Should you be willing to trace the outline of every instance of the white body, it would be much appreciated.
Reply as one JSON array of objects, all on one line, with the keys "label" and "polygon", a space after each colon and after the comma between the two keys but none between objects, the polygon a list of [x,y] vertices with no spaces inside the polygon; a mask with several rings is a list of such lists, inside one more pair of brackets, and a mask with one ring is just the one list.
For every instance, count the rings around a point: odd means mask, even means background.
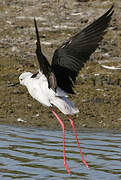
[{"label": "white body", "polygon": [[40,71],[36,77],[32,78],[31,77],[33,74],[30,72],[25,72],[21,74],[19,78],[20,84],[26,86],[31,96],[45,106],[51,107],[49,106],[55,105],[62,113],[67,114],[74,114],[79,112],[79,111],[74,105],[67,97],[67,96],[63,90],[58,87],[57,88],[56,93],[51,89],[48,88],[48,84],[47,79],[44,74],[43,75]]}]

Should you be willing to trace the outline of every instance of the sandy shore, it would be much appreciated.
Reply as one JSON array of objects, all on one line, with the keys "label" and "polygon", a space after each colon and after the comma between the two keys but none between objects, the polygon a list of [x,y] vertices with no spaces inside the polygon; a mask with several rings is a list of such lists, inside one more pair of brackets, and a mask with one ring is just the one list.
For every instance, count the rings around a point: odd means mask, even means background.
[{"label": "sandy shore", "polygon": [[[20,1],[16,0],[12,1],[8,0],[3,0],[0,4],[0,81],[0,123],[13,125],[14,124],[28,126],[37,126],[49,128],[56,128],[60,127],[59,123],[53,116],[49,109],[41,106],[38,102],[32,99],[28,93],[25,87],[20,86],[14,87],[10,87],[10,84],[17,82],[20,74],[24,71],[36,72],[38,65],[35,53],[35,35],[33,17],[37,18],[43,51],[49,60],[50,62],[54,51],[62,42],[78,32],[84,27],[103,14],[112,4],[112,0],[95,0],[84,2],[73,0],[68,1],[66,0],[46,0],[48,1],[40,0],[34,0],[36,1],[28,0]],[[83,128],[81,127],[92,128],[121,129],[121,20],[121,1],[117,0],[115,3],[115,10],[108,32],[105,36],[103,41],[98,49],[91,57],[91,61],[87,62],[79,75],[75,87],[76,94],[72,97],[68,97],[73,101],[80,111],[77,115],[73,116],[74,121],[77,128]],[[60,117],[64,120],[67,127],[70,128],[70,125],[66,117],[59,112]]]}]

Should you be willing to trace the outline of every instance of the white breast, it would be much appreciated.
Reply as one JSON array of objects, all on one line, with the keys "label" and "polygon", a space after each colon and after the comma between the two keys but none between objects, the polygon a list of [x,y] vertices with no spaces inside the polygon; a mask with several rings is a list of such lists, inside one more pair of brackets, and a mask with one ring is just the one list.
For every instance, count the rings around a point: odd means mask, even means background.
[{"label": "white breast", "polygon": [[65,114],[74,114],[79,112],[79,111],[69,99],[67,99],[67,97],[64,91],[58,87],[56,93],[51,89],[48,88],[48,82],[44,74],[38,74],[36,78],[30,78],[32,77],[27,78],[24,82],[24,84],[27,88],[31,96],[45,106],[51,106],[52,104],[56,106],[59,110]]},{"label": "white breast", "polygon": [[50,106],[51,104],[49,99],[49,95],[50,93],[48,87],[48,83],[45,77],[43,76],[39,77],[41,78],[36,77],[38,78],[31,78],[30,80],[27,84],[27,86],[26,86],[31,96],[42,104],[46,106]]}]

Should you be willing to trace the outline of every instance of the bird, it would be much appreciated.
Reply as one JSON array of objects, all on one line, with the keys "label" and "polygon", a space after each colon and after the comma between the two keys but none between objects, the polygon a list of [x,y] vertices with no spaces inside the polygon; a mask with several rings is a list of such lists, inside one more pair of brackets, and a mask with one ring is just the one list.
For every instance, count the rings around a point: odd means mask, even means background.
[{"label": "bird", "polygon": [[38,101],[43,105],[49,108],[59,122],[62,128],[63,132],[63,149],[64,165],[68,173],[71,174],[70,168],[66,162],[65,141],[65,127],[64,123],[54,109],[53,106],[55,106],[67,117],[71,124],[77,143],[81,156],[83,162],[87,168],[89,168],[88,164],[84,158],[79,142],[73,120],[71,119],[71,115],[78,113],[79,109],[75,107],[75,105],[68,99],[68,94],[74,94],[74,85],[77,77],[80,71],[84,65],[90,58],[91,54],[98,48],[102,40],[104,35],[107,31],[107,27],[108,27],[114,12],[114,5],[112,5],[105,13],[72,37],[68,39],[57,48],[54,53],[51,64],[48,61],[45,55],[43,54],[40,42],[40,38],[37,25],[36,19],[34,17],[34,22],[36,37],[36,50],[35,52],[38,60],[39,66],[39,71],[33,75],[31,72],[23,72],[19,77],[19,84],[24,85],[28,90],[28,91],[33,98]]}]

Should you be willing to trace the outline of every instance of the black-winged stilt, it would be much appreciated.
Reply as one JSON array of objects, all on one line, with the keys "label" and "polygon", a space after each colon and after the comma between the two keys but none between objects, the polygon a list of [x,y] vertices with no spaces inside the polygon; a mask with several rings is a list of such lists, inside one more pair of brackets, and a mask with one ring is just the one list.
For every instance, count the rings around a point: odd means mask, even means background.
[{"label": "black-winged stilt", "polygon": [[64,165],[68,173],[70,173],[70,169],[66,163],[65,146],[65,129],[64,124],[52,107],[54,105],[63,113],[67,116],[73,128],[74,135],[75,135],[82,159],[82,160],[86,167],[88,166],[83,156],[79,143],[73,121],[70,117],[70,115],[80,112],[74,105],[67,97],[66,93],[74,94],[73,87],[73,83],[75,83],[76,78],[79,72],[90,56],[96,49],[99,45],[99,42],[103,39],[103,35],[107,32],[105,31],[108,26],[114,11],[112,6],[106,13],[82,30],[77,34],[65,42],[58,48],[55,51],[53,56],[51,66],[43,54],[41,48],[39,35],[36,20],[34,19],[37,40],[36,45],[36,53],[40,68],[39,73],[33,74],[30,72],[25,72],[21,74],[19,78],[20,84],[26,86],[31,96],[42,104],[49,107],[52,112],[58,120],[63,130],[63,145]]}]

